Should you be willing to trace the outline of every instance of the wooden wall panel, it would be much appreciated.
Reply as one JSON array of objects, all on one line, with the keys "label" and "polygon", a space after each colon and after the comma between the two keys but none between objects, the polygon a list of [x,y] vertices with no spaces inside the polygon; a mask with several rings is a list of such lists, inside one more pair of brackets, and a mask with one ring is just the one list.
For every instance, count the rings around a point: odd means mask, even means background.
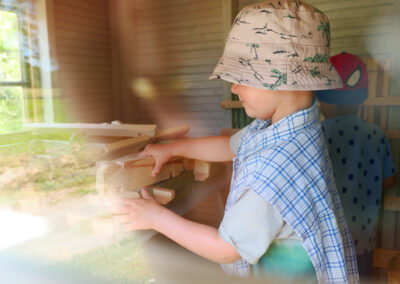
[{"label": "wooden wall panel", "polygon": [[111,42],[109,9],[108,0],[85,1],[73,0],[53,0],[53,15],[57,62],[59,67],[57,80],[61,96],[66,103],[70,117],[73,121],[86,122],[99,122],[110,121],[114,119],[113,106],[113,85],[111,51]]}]

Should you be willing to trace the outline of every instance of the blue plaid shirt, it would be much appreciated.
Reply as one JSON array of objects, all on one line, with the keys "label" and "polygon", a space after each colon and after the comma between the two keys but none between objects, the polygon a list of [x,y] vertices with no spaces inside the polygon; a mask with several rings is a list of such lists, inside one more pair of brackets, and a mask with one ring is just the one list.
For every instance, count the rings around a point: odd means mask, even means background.
[{"label": "blue plaid shirt", "polygon": [[[315,269],[319,283],[358,283],[358,276],[356,260],[352,239],[345,221],[340,199],[335,187],[332,168],[318,118],[318,108],[315,101],[312,107],[292,114],[271,125],[271,121],[256,120],[243,130],[241,136],[241,142],[234,160],[230,194],[227,201],[225,212],[235,203],[245,190],[251,188],[280,212],[283,218],[301,238],[305,248]],[[243,275],[249,275],[250,264],[242,259],[230,265],[223,265],[224,269],[232,273]]]}]

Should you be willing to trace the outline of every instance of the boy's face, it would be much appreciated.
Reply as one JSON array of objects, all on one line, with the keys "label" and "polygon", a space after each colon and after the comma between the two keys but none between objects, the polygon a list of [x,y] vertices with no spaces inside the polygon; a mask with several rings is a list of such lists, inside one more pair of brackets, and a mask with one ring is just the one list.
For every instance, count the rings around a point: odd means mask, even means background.
[{"label": "boy's face", "polygon": [[239,99],[245,109],[246,113],[249,117],[261,119],[265,120],[267,119],[271,119],[277,108],[281,100],[282,96],[278,91],[259,89],[243,85],[233,83],[231,87],[231,92],[239,96]]}]

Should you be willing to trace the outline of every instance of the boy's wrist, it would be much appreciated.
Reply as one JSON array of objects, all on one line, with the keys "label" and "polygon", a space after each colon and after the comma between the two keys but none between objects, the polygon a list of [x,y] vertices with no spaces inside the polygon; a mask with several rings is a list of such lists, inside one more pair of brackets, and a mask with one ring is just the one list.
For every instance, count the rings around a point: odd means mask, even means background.
[{"label": "boy's wrist", "polygon": [[154,213],[151,224],[152,229],[161,233],[163,233],[165,225],[168,224],[168,219],[172,217],[173,213],[174,215],[175,213],[163,206],[159,205],[159,208]]}]

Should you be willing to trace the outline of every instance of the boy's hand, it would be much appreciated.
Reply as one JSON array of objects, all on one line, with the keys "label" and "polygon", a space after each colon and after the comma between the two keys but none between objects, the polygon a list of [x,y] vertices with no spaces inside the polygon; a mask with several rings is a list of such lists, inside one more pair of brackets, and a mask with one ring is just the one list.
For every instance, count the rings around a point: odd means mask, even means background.
[{"label": "boy's hand", "polygon": [[144,187],[141,191],[142,198],[134,199],[130,198],[122,199],[118,201],[119,206],[118,206],[112,211],[121,216],[115,217],[119,222],[125,223],[124,229],[127,231],[138,230],[152,229],[157,217],[164,209]]},{"label": "boy's hand", "polygon": [[162,167],[172,156],[170,152],[169,145],[167,144],[148,144],[143,151],[138,154],[140,156],[151,156],[154,158],[155,162],[152,173],[153,177],[154,176],[158,175],[162,168]]}]

